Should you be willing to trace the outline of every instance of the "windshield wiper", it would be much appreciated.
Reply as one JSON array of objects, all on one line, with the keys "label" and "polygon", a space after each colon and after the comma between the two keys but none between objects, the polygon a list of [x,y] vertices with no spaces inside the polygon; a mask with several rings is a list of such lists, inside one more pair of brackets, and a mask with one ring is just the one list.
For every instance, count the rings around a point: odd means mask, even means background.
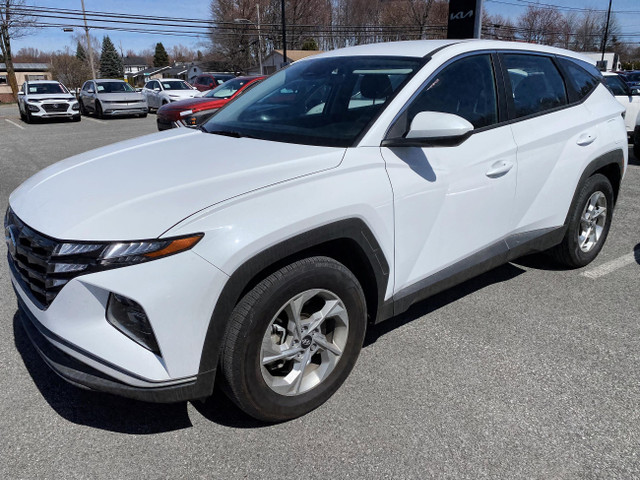
[{"label": "windshield wiper", "polygon": [[235,138],[257,138],[250,135],[231,130],[214,130],[212,131],[208,131],[208,133],[215,134],[232,137]]}]

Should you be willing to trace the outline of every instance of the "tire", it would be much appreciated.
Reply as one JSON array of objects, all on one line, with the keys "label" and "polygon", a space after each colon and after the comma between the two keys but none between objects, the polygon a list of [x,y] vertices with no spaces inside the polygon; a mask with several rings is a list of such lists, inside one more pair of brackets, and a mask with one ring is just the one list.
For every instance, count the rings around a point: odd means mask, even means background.
[{"label": "tire", "polygon": [[601,174],[595,174],[587,179],[581,188],[569,214],[568,227],[562,242],[551,251],[556,260],[560,263],[571,268],[577,268],[585,266],[595,259],[604,244],[611,225],[614,203],[613,189],[608,178]]},{"label": "tire", "polygon": [[19,106],[19,112],[21,120],[26,122],[26,115],[23,113],[22,108],[21,110]]},{"label": "tire", "polygon": [[73,116],[72,119],[73,122],[80,122],[81,120],[81,115],[79,114],[80,115]]},{"label": "tire", "polygon": [[147,117],[147,113],[142,113],[144,114],[140,114],[139,117],[141,118],[145,118]]},{"label": "tire", "polygon": [[95,111],[96,117],[100,119],[104,118],[102,107],[100,103],[101,102],[96,101],[95,106]]},{"label": "tire", "polygon": [[635,139],[634,137],[633,153],[636,159],[636,160],[640,162],[640,138],[637,138],[637,135]]},{"label": "tire", "polygon": [[[247,414],[262,421],[277,422],[296,418],[313,410],[330,398],[345,380],[355,364],[363,343],[366,327],[366,304],[364,294],[356,277],[343,265],[329,257],[311,257],[291,264],[273,273],[248,292],[236,306],[229,320],[221,354],[221,365],[226,395]],[[326,314],[312,322],[310,314],[319,313],[324,309]],[[292,311],[298,309],[301,322],[295,322]]]},{"label": "tire", "polygon": [[83,102],[81,101],[79,101],[80,114],[83,115],[87,116],[88,114],[88,113],[85,107]]},{"label": "tire", "polygon": [[27,108],[25,116],[25,121],[28,125],[29,124],[33,123],[34,119],[31,114],[29,110]]}]

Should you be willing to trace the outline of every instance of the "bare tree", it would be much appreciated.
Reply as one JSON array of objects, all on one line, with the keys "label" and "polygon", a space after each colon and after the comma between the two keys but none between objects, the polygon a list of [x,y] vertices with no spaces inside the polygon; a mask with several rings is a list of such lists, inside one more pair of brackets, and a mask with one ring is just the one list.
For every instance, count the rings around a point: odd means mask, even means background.
[{"label": "bare tree", "polygon": [[528,42],[549,45],[555,45],[558,41],[561,35],[561,27],[564,17],[562,13],[556,8],[539,7],[533,5],[529,5],[526,12],[522,16],[518,18],[517,24],[522,39]]},{"label": "bare tree", "polygon": [[12,90],[14,98],[17,98],[18,87],[13,64],[13,59],[11,47],[11,40],[21,37],[27,34],[33,23],[33,18],[21,12],[20,7],[24,6],[24,0],[0,0],[0,50],[4,58],[8,76],[8,82]]},{"label": "bare tree", "polygon": [[59,81],[69,88],[74,89],[78,88],[87,80],[91,78],[91,70],[87,62],[82,61],[78,58],[67,48],[64,53],[56,53],[51,56],[51,68],[52,78]]},{"label": "bare tree", "polygon": [[513,22],[509,19],[498,14],[494,15],[490,15],[485,11],[483,11],[482,28],[482,34],[483,38],[513,41],[516,39],[516,28]]}]

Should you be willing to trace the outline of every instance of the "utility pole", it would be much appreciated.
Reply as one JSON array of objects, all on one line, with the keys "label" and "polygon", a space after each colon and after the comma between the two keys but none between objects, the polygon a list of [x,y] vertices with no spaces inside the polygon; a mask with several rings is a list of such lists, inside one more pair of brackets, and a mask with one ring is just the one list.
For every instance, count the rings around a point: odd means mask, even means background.
[{"label": "utility pole", "polygon": [[287,63],[287,57],[286,34],[286,30],[285,7],[285,0],[281,0],[281,6],[282,26],[282,30],[283,52],[283,65],[284,67]]},{"label": "utility pole", "polygon": [[92,78],[96,79],[97,77],[94,64],[93,57],[93,53],[91,45],[90,35],[88,26],[87,22],[85,9],[84,0],[81,0],[81,2],[85,27],[85,33],[86,31],[89,58],[92,74]]},{"label": "utility pole", "polygon": [[612,6],[612,0],[609,0],[609,4],[606,23],[603,41],[602,44],[602,51],[601,62],[604,62],[604,58],[606,46],[608,38],[608,33],[609,27],[610,17]]},{"label": "utility pole", "polygon": [[258,39],[259,47],[258,56],[260,72],[260,75],[263,75],[262,52],[262,40],[260,26],[260,13],[259,4],[256,4],[257,14],[257,23]]}]

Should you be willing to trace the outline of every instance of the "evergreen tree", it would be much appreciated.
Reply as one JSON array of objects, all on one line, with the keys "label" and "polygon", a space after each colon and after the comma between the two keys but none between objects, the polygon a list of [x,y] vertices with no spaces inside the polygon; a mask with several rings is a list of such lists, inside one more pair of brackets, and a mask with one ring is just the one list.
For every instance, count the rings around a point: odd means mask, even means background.
[{"label": "evergreen tree", "polygon": [[157,43],[155,48],[155,52],[153,60],[153,67],[161,67],[169,65],[169,57],[162,43]]},{"label": "evergreen tree", "polygon": [[87,60],[87,55],[81,43],[78,40],[77,44],[76,55],[75,53],[76,58],[84,62]]},{"label": "evergreen tree", "polygon": [[101,57],[100,58],[100,75],[104,78],[124,78],[124,69],[122,60],[115,47],[108,36],[105,36],[103,40]]}]

